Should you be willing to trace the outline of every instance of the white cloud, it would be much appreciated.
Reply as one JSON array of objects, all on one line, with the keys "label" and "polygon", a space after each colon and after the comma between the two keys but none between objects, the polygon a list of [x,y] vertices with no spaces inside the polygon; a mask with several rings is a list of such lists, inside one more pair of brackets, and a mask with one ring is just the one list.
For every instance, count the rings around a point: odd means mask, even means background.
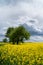
[{"label": "white cloud", "polygon": [[39,35],[35,36],[31,36],[30,40],[27,41],[39,42],[43,42],[43,36],[37,36]]}]

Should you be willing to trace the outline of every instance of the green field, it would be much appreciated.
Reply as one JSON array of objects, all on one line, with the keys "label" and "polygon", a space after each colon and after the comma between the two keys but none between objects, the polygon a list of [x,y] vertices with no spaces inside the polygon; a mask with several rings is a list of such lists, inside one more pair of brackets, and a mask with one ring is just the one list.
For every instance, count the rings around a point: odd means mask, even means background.
[{"label": "green field", "polygon": [[0,65],[43,65],[43,42],[28,42],[30,43],[26,43],[17,45],[15,43],[15,45],[8,43],[0,43]]}]

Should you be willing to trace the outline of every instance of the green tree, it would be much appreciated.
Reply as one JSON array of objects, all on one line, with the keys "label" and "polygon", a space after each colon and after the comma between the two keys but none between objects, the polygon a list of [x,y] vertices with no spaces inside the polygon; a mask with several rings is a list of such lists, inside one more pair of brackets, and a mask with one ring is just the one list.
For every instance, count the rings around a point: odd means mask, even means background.
[{"label": "green tree", "polygon": [[18,26],[20,27],[15,28],[15,30],[13,30],[12,34],[11,32],[9,39],[10,37],[10,39],[13,43],[14,45],[15,41],[18,45],[19,42],[23,42],[25,38],[27,41],[30,37],[30,33],[22,26]]},{"label": "green tree", "polygon": [[3,38],[3,42],[7,42],[7,41],[6,37],[4,40]]}]

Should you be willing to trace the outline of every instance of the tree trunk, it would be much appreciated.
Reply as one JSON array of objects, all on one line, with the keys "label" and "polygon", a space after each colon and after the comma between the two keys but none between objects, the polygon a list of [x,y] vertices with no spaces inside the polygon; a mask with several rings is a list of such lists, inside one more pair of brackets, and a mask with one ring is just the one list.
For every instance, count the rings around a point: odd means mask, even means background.
[{"label": "tree trunk", "polygon": [[19,42],[20,41],[17,41],[17,46]]}]

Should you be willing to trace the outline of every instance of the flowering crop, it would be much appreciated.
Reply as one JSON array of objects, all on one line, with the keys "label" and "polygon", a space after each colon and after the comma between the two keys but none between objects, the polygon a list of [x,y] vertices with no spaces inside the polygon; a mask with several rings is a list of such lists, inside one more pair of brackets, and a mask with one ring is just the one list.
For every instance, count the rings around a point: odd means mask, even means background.
[{"label": "flowering crop", "polygon": [[7,44],[3,45],[0,46],[0,65],[43,65],[43,43],[39,42],[41,43],[36,42],[38,43],[33,42],[35,43],[30,43],[26,44],[18,45]]}]

